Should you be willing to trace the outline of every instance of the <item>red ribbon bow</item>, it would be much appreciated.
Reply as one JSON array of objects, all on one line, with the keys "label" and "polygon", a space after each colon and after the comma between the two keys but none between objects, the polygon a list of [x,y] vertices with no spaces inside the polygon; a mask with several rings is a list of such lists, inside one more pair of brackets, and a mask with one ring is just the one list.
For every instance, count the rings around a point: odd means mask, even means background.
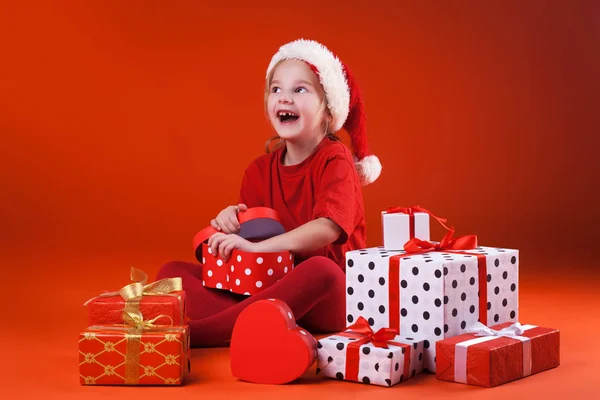
[{"label": "red ribbon bow", "polygon": [[477,247],[477,235],[467,235],[455,238],[453,238],[455,231],[454,227],[449,229],[449,230],[439,243],[433,243],[415,238],[409,240],[404,246],[404,250],[408,253],[412,254],[423,253],[431,251],[462,250],[470,250]]},{"label": "red ribbon bow", "polygon": [[387,349],[389,344],[401,347],[405,353],[404,360],[403,375],[406,380],[409,376],[411,355],[411,346],[404,343],[399,343],[391,341],[398,334],[398,330],[390,328],[381,328],[375,334],[368,322],[364,317],[360,316],[355,324],[348,326],[345,330],[338,335],[353,338],[363,337],[358,340],[350,342],[347,347],[346,359],[345,378],[352,381],[358,381],[358,377],[360,357],[359,349],[363,344],[371,343],[376,347]]},{"label": "red ribbon bow", "polygon": [[368,343],[372,343],[375,347],[386,348],[388,343],[398,335],[398,331],[396,329],[388,328],[381,328],[375,334],[368,322],[364,317],[360,316],[357,320],[357,322],[352,325],[348,326],[344,332],[352,331],[351,333],[359,334],[365,336],[365,337],[360,340],[360,345]]},{"label": "red ribbon bow", "polygon": [[439,222],[446,230],[451,230],[444,223],[448,220],[445,218],[438,217],[428,210],[417,205],[410,207],[391,207],[386,210],[386,213],[392,214],[393,213],[403,213],[408,215],[413,216],[415,212],[420,212],[428,214]]}]

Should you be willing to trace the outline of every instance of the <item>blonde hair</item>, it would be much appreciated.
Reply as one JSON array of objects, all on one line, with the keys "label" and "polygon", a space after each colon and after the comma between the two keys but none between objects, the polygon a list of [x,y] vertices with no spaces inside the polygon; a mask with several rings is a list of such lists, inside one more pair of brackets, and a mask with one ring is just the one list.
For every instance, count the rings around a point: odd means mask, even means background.
[{"label": "blonde hair", "polygon": [[[325,136],[334,141],[342,141],[335,133],[330,131],[329,126],[329,121],[331,114],[328,107],[328,103],[326,95],[324,93],[319,112],[322,117],[322,122],[321,122]],[[286,60],[280,60],[271,70],[266,79],[264,94],[264,111],[267,118],[269,121],[268,114],[268,98],[270,91],[270,85],[274,74],[278,66]],[[265,144],[265,148],[266,154],[276,150],[285,145],[285,140],[276,135],[267,140]],[[272,142],[277,141],[273,147],[272,146]]]}]

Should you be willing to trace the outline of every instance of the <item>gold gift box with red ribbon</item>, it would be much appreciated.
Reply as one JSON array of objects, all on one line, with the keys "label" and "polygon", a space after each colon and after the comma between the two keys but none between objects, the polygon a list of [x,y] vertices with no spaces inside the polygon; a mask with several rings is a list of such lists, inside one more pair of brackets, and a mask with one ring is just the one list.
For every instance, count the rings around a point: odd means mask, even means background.
[{"label": "gold gift box with red ribbon", "polygon": [[437,379],[485,387],[492,387],[535,374],[559,366],[560,362],[560,332],[556,329],[540,327],[532,325],[522,325],[518,323],[504,323],[489,328],[479,323],[470,328],[474,333],[464,334],[437,342]]},{"label": "gold gift box with red ribbon", "polygon": [[[144,322],[140,312],[127,324],[113,324],[90,326],[79,334],[79,364],[80,384],[85,385],[181,385],[190,371],[190,354],[189,327],[185,325],[154,325],[152,321]],[[135,315],[134,311],[129,315]]]},{"label": "gold gift box with red ribbon", "polygon": [[390,387],[406,380],[423,371],[423,361],[424,341],[415,338],[398,336],[396,329],[382,328],[376,332],[372,330],[366,319],[360,316],[356,323],[348,327],[342,332],[336,335],[331,335],[318,341],[317,362],[317,374],[330,378],[361,383]]},{"label": "gold gift box with red ribbon", "polygon": [[[248,252],[234,249],[227,261],[217,255],[213,254],[211,248],[207,244],[208,239],[218,231],[209,226],[197,233],[192,241],[196,258],[202,265],[202,277],[204,286],[217,289],[228,290],[235,293],[247,295],[254,295],[269,287],[282,278],[295,267],[293,254],[289,251],[273,252]],[[238,235],[250,241],[260,241],[284,233],[284,229],[278,214],[275,210],[264,207],[255,207],[238,213],[240,228]]]},{"label": "gold gift box with red ribbon", "polygon": [[88,309],[88,325],[117,324],[122,323],[122,312],[127,308],[139,309],[146,319],[152,319],[160,315],[168,315],[176,326],[186,323],[186,295],[182,288],[182,281],[180,277],[163,279],[147,284],[148,278],[146,273],[136,268],[131,267],[130,278],[133,283],[127,285],[116,291],[103,293],[90,299],[84,304]]}]

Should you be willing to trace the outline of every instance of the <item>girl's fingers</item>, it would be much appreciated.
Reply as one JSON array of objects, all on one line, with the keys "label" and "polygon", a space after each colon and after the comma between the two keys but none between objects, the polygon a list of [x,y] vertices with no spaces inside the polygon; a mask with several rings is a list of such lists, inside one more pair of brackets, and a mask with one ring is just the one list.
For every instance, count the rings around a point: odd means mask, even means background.
[{"label": "girl's fingers", "polygon": [[227,234],[232,233],[228,223],[223,215],[219,215],[217,218],[217,222],[218,222],[223,232]]},{"label": "girl's fingers", "polygon": [[218,250],[221,242],[223,241],[228,237],[225,235],[221,234],[219,235],[215,235],[210,247],[211,247],[212,254],[215,256],[218,256]]},{"label": "girl's fingers", "polygon": [[224,253],[227,259],[228,259],[231,257],[232,251],[236,248],[237,248],[235,240],[230,240],[224,247]]},{"label": "girl's fingers", "polygon": [[230,217],[229,221],[235,232],[239,231],[240,226],[236,214],[232,214]]},{"label": "girl's fingers", "polygon": [[229,254],[227,252],[227,248],[231,242],[232,240],[228,236],[227,240],[224,240],[220,243],[218,248],[219,254],[225,261],[227,261],[229,257]]},{"label": "girl's fingers", "polygon": [[213,228],[219,231],[221,230],[221,228],[217,222],[216,219],[212,219],[210,223]]}]

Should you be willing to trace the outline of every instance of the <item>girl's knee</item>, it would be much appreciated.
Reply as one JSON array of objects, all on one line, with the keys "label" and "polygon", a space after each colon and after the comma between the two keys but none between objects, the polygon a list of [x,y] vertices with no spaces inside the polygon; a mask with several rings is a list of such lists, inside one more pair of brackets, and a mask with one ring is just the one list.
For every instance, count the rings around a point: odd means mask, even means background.
[{"label": "girl's knee", "polygon": [[338,264],[331,259],[324,256],[314,256],[305,260],[298,265],[297,268],[318,269],[333,273],[343,273]]},{"label": "girl's knee", "polygon": [[327,286],[331,287],[340,286],[340,285],[345,286],[345,274],[336,262],[324,256],[314,256],[299,264],[296,268],[298,269],[302,269],[303,273]]}]

